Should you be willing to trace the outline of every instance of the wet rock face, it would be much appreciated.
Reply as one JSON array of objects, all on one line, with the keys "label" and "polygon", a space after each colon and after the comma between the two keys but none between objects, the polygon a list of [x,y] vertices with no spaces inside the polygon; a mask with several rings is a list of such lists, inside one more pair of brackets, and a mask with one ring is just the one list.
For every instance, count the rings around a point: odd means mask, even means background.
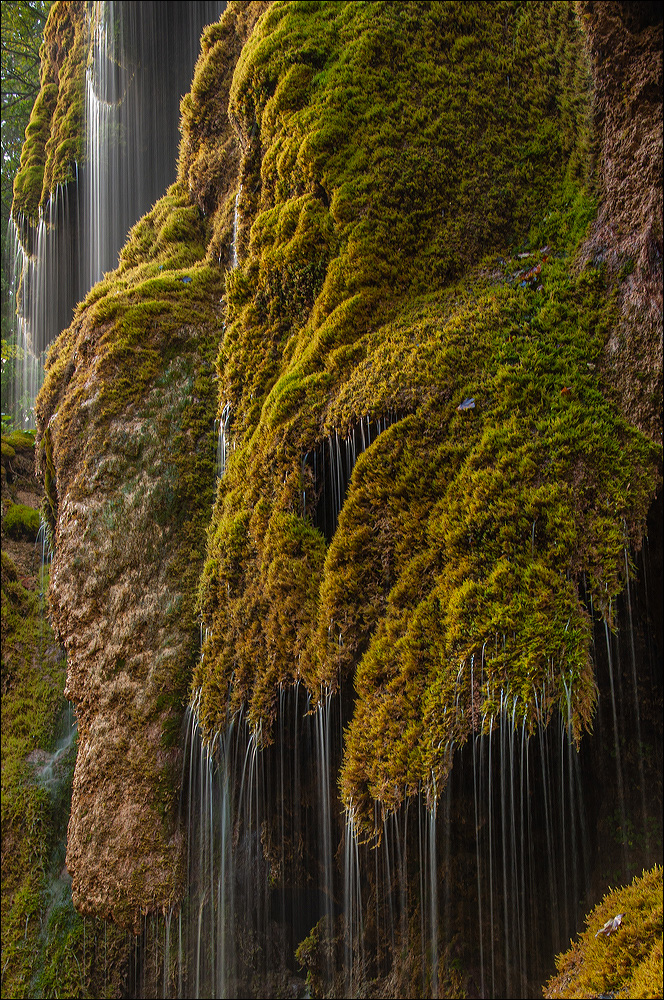
[{"label": "wet rock face", "polygon": [[[75,705],[79,734],[67,852],[74,904],[80,912],[113,919],[117,924],[138,930],[145,912],[167,911],[180,902],[183,891],[182,840],[177,814],[181,766],[179,740],[182,715],[199,641],[195,602],[215,484],[213,430],[217,395],[212,366],[222,332],[223,276],[215,249],[213,267],[207,263],[215,222],[195,206],[192,183],[175,185],[135,227],[120,255],[120,267],[94,287],[50,353],[45,383],[37,404],[38,439],[37,462],[45,481],[48,517],[55,547],[49,599],[54,628],[67,653],[67,695]],[[221,31],[230,43],[223,71],[230,80],[244,37],[266,5],[249,3],[230,12]],[[228,177],[217,177],[216,193],[224,220]],[[225,117],[226,85],[220,107]]]},{"label": "wet rock face", "polygon": [[136,926],[142,911],[169,909],[181,896],[181,839],[175,828],[179,774],[178,736],[181,705],[186,696],[187,669],[196,650],[192,597],[180,564],[191,557],[191,539],[183,530],[182,505],[188,506],[176,444],[178,436],[186,441],[211,484],[209,451],[186,424],[195,365],[185,355],[168,362],[143,397],[105,424],[102,435],[88,436],[69,427],[69,439],[63,431],[72,394],[78,389],[78,414],[94,411],[101,384],[93,366],[80,365],[59,400],[60,406],[49,422],[48,433],[54,449],[59,502],[51,593],[51,615],[68,656],[66,695],[75,703],[80,728],[66,863],[73,875],[74,902],[82,912],[110,916],[120,924]]},{"label": "wet rock face", "polygon": [[662,344],[662,15],[660,3],[579,3],[593,66],[598,153],[600,209],[585,248],[585,257],[603,262],[616,282],[621,320],[606,344],[605,366],[616,397],[628,418],[652,437],[661,440]]},{"label": "wet rock face", "polygon": [[649,26],[662,24],[662,4],[656,0],[645,0],[645,2],[638,2],[638,0],[625,0],[619,4],[621,11],[621,17],[630,31],[637,32]]},{"label": "wet rock face", "polygon": [[[80,735],[68,846],[68,864],[74,875],[74,898],[81,911],[112,914],[122,923],[145,907],[166,908],[178,898],[180,842],[173,826],[173,800],[178,758],[177,748],[167,744],[168,725],[178,725],[173,702],[183,695],[184,665],[192,654],[192,624],[182,619],[183,589],[172,569],[181,547],[174,538],[171,508],[177,487],[177,470],[167,455],[176,430],[178,402],[187,389],[187,373],[182,369],[166,394],[155,387],[147,397],[139,417],[133,407],[108,425],[104,456],[94,455],[81,443],[81,466],[61,492],[51,603],[53,616],[68,654],[67,696],[76,704]],[[57,440],[57,416],[50,430]],[[127,871],[138,863],[141,870]]]},{"label": "wet rock face", "polygon": [[[214,385],[211,362],[222,327],[217,312],[221,294],[219,273],[194,260],[205,252],[203,225],[197,210],[187,210],[184,196],[171,194],[143,223],[138,235],[149,233],[151,246],[175,254],[188,236],[186,274],[172,274],[156,260],[139,270],[126,263],[93,291],[53,350],[46,382],[38,401],[39,461],[44,474],[55,548],[50,592],[51,618],[68,657],[66,694],[75,704],[79,727],[79,746],[74,783],[67,858],[76,908],[137,929],[143,912],[170,909],[182,897],[181,838],[176,828],[180,773],[178,739],[190,668],[198,653],[194,598],[214,484]],[[190,227],[180,230],[181,241],[158,241],[159,220],[179,207]]]}]

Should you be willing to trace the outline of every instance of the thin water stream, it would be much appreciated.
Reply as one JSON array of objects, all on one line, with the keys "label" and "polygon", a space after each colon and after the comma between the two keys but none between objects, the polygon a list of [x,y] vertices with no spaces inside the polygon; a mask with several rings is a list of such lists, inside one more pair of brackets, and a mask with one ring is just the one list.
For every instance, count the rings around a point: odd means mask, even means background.
[{"label": "thin water stream", "polygon": [[15,335],[23,357],[16,369],[13,405],[15,423],[19,426],[34,426],[34,401],[41,385],[45,352],[60,332],[70,324],[74,306],[105,273],[114,270],[130,228],[176,180],[179,141],[180,99],[189,91],[203,27],[218,20],[226,5],[222,0],[165,3],[158,0],[97,0],[87,6],[91,44],[85,84],[85,162],[75,165],[75,180],[53,191],[35,226],[23,219],[15,229],[14,282],[16,325]]},{"label": "thin water stream", "polygon": [[[188,824],[190,895],[184,906],[173,996],[308,996],[401,995],[441,996],[465,983],[473,996],[535,997],[553,968],[553,956],[565,947],[594,901],[608,866],[618,865],[625,881],[647,857],[646,824],[641,823],[639,777],[631,662],[620,679],[623,746],[629,745],[630,797],[625,796],[627,757],[622,754],[623,796],[616,782],[615,761],[605,766],[603,743],[587,735],[578,750],[573,739],[571,714],[555,714],[530,737],[518,716],[518,698],[506,690],[497,695],[497,715],[477,721],[477,730],[464,746],[452,749],[452,768],[445,789],[423,789],[395,813],[375,812],[375,838],[361,831],[353,808],[343,809],[335,785],[342,752],[344,720],[339,697],[325,697],[315,707],[301,685],[280,689],[274,744],[264,747],[241,716],[230,721],[224,732],[202,741],[194,701],[188,717],[183,812]],[[617,655],[598,642],[600,697],[598,726],[614,735],[618,710]],[[627,848],[621,814],[624,805],[627,821],[640,828],[641,848]],[[643,632],[633,627],[637,604],[632,593],[632,624],[637,665],[643,654]],[[607,823],[616,821],[613,847],[606,843]],[[653,738],[652,719],[641,725],[641,738]],[[548,692],[537,695],[544,723]],[[620,639],[625,650],[632,648],[628,629]],[[471,685],[481,668],[472,661]],[[603,637],[604,623],[598,620],[595,631]]]}]

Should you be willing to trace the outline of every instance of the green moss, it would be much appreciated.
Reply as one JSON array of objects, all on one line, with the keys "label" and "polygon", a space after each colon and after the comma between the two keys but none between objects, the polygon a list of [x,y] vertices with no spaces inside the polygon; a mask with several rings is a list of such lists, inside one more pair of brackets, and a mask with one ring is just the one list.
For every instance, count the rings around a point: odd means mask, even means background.
[{"label": "green moss", "polygon": [[63,993],[72,998],[109,997],[117,996],[122,982],[121,969],[127,955],[126,936],[112,924],[81,917],[73,907],[70,893],[64,889],[51,900],[44,929],[39,967],[30,984],[37,995],[49,996]]},{"label": "green moss", "polygon": [[2,434],[2,441],[13,448],[15,451],[24,452],[29,451],[34,449],[35,441],[35,431],[14,430],[8,435]]},{"label": "green moss", "polygon": [[207,27],[201,37],[201,53],[194,74],[191,90],[181,101],[181,128],[183,137],[180,148],[178,179],[186,188],[199,209],[210,221],[212,236],[207,248],[207,259],[230,266],[235,200],[236,178],[239,156],[236,131],[228,114],[228,101],[233,73],[243,45],[259,17],[270,5],[269,0],[252,0],[251,3],[229,3],[220,21]]},{"label": "green moss", "polygon": [[11,504],[6,510],[3,521],[3,529],[8,536],[15,539],[25,539],[29,541],[35,541],[40,527],[40,512],[23,504]]},{"label": "green moss", "polygon": [[85,4],[76,0],[69,2],[58,0],[51,7],[44,32],[44,41],[41,51],[41,90],[33,108],[22,152],[19,171],[14,181],[13,217],[22,232],[24,219],[36,223],[39,208],[44,206],[57,186],[75,180],[76,163],[81,162],[84,112],[85,53],[88,42]]},{"label": "green moss", "polygon": [[[221,322],[216,308],[223,288],[220,271],[200,261],[205,253],[205,226],[197,209],[191,206],[181,187],[174,185],[146,216],[137,223],[120,255],[120,265],[114,277],[94,287],[80,307],[78,324],[85,322],[87,340],[91,330],[97,345],[99,391],[92,409],[88,409],[84,418],[75,405],[68,408],[63,431],[65,438],[74,432],[72,421],[79,430],[83,418],[102,435],[107,421],[144,396],[164,369],[163,361],[171,361],[185,349],[185,354],[201,348],[200,361],[204,367],[215,348],[206,346],[203,329],[220,330]],[[49,357],[41,404],[46,410],[58,394],[66,389],[66,379],[71,376],[71,357],[75,348],[71,329],[63,333]],[[46,434],[43,439],[44,457],[48,460],[48,442]]]},{"label": "green moss", "polygon": [[42,438],[43,458],[42,462],[44,483],[44,513],[49,535],[52,551],[54,548],[54,543],[58,511],[58,499],[56,477],[53,461],[51,435],[47,427]]},{"label": "green moss", "polygon": [[[634,880],[629,886],[608,892],[603,899],[585,919],[586,929],[564,954],[559,955],[556,960],[558,972],[549,982],[543,992],[545,997],[578,998],[610,994],[618,998],[654,998],[662,996],[662,867],[657,866]],[[620,913],[624,914],[621,925],[608,936],[598,932],[606,922]]]},{"label": "green moss", "polygon": [[[492,726],[506,708],[532,732],[558,707],[578,740],[592,722],[595,698],[589,617],[577,582],[583,572],[595,605],[611,620],[611,603],[622,588],[627,519],[637,508],[644,519],[657,482],[658,449],[624,423],[590,374],[612,316],[601,292],[601,276],[570,277],[562,260],[541,269],[546,288],[539,294],[500,284],[481,292],[441,330],[439,353],[427,347],[426,373],[440,370],[452,399],[445,409],[431,399],[424,423],[410,419],[389,429],[360,462],[328,556],[321,594],[321,623],[331,628],[341,649],[328,656],[329,678],[358,662],[356,681],[359,699],[348,733],[342,784],[346,800],[367,806],[375,798],[394,805],[432,774],[438,787],[445,781],[451,747],[463,742],[471,731]],[[463,350],[476,370],[471,383],[454,332],[463,331]],[[476,409],[458,413],[453,405],[472,394]],[[379,540],[370,527],[379,517],[384,527]],[[434,325],[436,308],[431,303],[429,317]],[[438,412],[439,427],[428,421]],[[392,331],[380,332],[384,344]]]},{"label": "green moss", "polygon": [[[195,677],[204,725],[213,731],[245,701],[253,724],[267,741],[279,685],[303,679],[314,699],[354,680],[358,701],[346,734],[343,798],[372,818],[374,799],[393,808],[419,785],[443,787],[452,748],[508,711],[531,732],[561,710],[577,741],[592,722],[596,696],[586,595],[611,623],[613,601],[624,585],[624,549],[638,544],[659,477],[660,452],[623,420],[604,392],[597,363],[616,318],[601,269],[576,270],[574,252],[596,210],[590,161],[590,77],[572,4],[273,4],[258,23],[239,59],[230,90],[230,111],[242,141],[239,265],[226,279],[226,329],[217,361],[220,407],[231,405],[234,448],[219,490],[199,599],[209,636]],[[301,497],[321,489],[304,459],[331,433],[350,434],[363,418],[393,413],[392,425],[358,459],[335,536],[327,547]],[[196,73],[221,73],[210,49]],[[467,396],[475,398],[475,409],[456,409]]]},{"label": "green moss", "polygon": [[[2,693],[2,918],[3,994],[19,998],[53,994],[72,987],[71,996],[107,996],[103,967],[96,962],[92,942],[105,932],[102,923],[87,921],[87,955],[83,943],[85,920],[73,911],[70,886],[60,880],[76,749],[74,743],[66,756],[59,757],[58,780],[47,783],[39,780],[39,768],[55,748],[56,737],[68,712],[63,695],[64,664],[47,621],[37,578],[25,577],[4,550],[2,554]],[[112,955],[123,941],[111,927],[107,933]],[[56,914],[68,911],[68,925],[65,929]]]},{"label": "green moss", "polygon": [[164,271],[171,271],[187,267],[199,262],[205,254],[206,232],[198,207],[192,206],[181,185],[173,185],[168,192],[133,228],[119,258],[120,264],[119,273],[125,273],[140,264],[142,274],[156,278]]},{"label": "green moss", "polygon": [[40,200],[43,186],[46,143],[50,132],[51,121],[57,99],[57,86],[51,82],[44,85],[34,105],[26,132],[26,140],[22,152],[19,171],[14,181],[14,204],[16,213],[34,217]]},{"label": "green moss", "polygon": [[[63,712],[69,715],[62,694],[64,679],[63,662],[47,652],[54,641],[34,595],[7,587],[8,576],[3,552],[3,651],[10,656],[11,671],[8,678],[3,662],[2,775],[3,890],[2,909],[3,992],[18,998],[55,995],[64,992],[73,997],[116,996],[127,946],[125,935],[111,925],[81,917],[73,908],[70,880],[62,877],[65,841],[76,747],[74,743],[66,756],[59,756],[57,781],[45,785],[37,781],[39,762],[54,749],[55,734],[60,730]],[[37,762],[29,763],[31,753]]]},{"label": "green moss", "polygon": [[329,925],[329,919],[326,915],[320,919],[307,936],[298,945],[295,951],[295,957],[302,970],[306,970],[306,982],[309,993],[314,997],[321,997],[325,995],[325,988],[326,970],[330,967],[333,954],[334,944],[333,930]]},{"label": "green moss", "polygon": [[76,166],[83,160],[83,147],[85,104],[85,72],[87,47],[89,43],[88,24],[84,4],[79,2],[60,4],[56,2],[51,9],[44,33],[44,47],[42,61],[49,50],[58,52],[57,68],[58,97],[46,150],[46,158],[42,204],[46,203],[49,195],[59,185],[66,184],[76,179]]}]

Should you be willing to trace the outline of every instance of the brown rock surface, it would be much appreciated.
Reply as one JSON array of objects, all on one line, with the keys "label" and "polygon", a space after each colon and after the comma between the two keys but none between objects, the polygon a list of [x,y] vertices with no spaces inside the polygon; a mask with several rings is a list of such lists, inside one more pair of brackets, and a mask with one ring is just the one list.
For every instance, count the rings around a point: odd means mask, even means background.
[{"label": "brown rock surface", "polygon": [[[43,465],[52,467],[46,481],[57,513],[50,599],[52,621],[69,657],[66,693],[76,706],[79,736],[67,854],[76,908],[138,929],[142,912],[168,909],[178,902],[182,891],[182,840],[176,824],[180,763],[177,739],[190,668],[197,653],[193,592],[214,480],[212,427],[214,402],[209,362],[200,342],[214,344],[219,333],[213,314],[196,331],[166,322],[151,326],[150,365],[142,385],[137,368],[138,351],[113,355],[123,327],[96,323],[89,308],[61,338],[52,357],[53,376],[40,399]],[[122,401],[112,394],[122,384],[126,395]],[[69,356],[77,363],[57,365]]]},{"label": "brown rock surface", "polygon": [[606,347],[605,371],[626,417],[653,438],[661,438],[662,358],[662,13],[661,4],[616,2],[582,2],[577,5],[588,39],[595,87],[595,121],[597,132],[600,210],[584,248],[582,260],[604,261],[617,284],[617,302],[621,319]]},{"label": "brown rock surface", "polygon": [[[80,733],[66,855],[77,910],[102,916],[139,931],[143,914],[177,907],[183,891],[183,837],[176,820],[181,772],[179,732],[192,667],[199,652],[195,597],[214,491],[214,421],[216,398],[212,367],[222,329],[223,256],[215,243],[213,211],[225,219],[227,240],[238,157],[226,115],[229,81],[244,41],[266,3],[230,4],[220,26],[211,26],[204,35],[203,50],[217,46],[224,81],[212,111],[225,122],[216,160],[201,179],[199,163],[189,130],[210,131],[197,104],[184,134],[179,183],[138,226],[121,255],[119,270],[94,290],[51,352],[45,386],[38,401],[39,463],[45,477],[56,546],[50,589],[51,617],[68,656],[66,693],[75,705]],[[172,208],[188,222],[175,241],[162,228]],[[183,280],[181,273],[184,259],[192,260]]]}]

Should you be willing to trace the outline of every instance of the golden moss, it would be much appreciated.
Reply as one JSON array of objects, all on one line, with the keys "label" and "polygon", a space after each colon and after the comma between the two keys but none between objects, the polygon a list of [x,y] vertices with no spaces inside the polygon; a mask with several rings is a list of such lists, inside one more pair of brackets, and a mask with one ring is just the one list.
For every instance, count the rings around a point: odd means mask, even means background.
[{"label": "golden moss", "polygon": [[[314,699],[354,679],[358,702],[346,736],[343,797],[371,816],[373,799],[393,808],[421,783],[442,788],[454,745],[482,726],[491,726],[506,707],[532,731],[559,709],[578,740],[592,721],[595,699],[589,618],[579,580],[609,621],[613,600],[623,587],[625,546],[639,545],[646,513],[659,479],[659,451],[626,424],[603,391],[598,362],[615,317],[601,267],[576,271],[573,253],[595,211],[590,162],[590,79],[573,6],[538,4],[425,4],[273,4],[258,22],[239,59],[230,90],[230,113],[242,146],[239,263],[226,279],[226,328],[218,359],[220,409],[230,405],[234,447],[218,495],[199,600],[209,635],[195,678],[204,724],[214,730],[242,703],[266,740],[279,685],[303,678]],[[326,549],[303,493],[321,493],[306,460],[332,433],[353,434],[361,419],[393,413],[396,419],[357,460],[335,535]],[[203,55],[198,73],[220,72]],[[283,552],[300,564],[283,573]],[[293,549],[294,534],[308,542]]]},{"label": "golden moss", "polygon": [[[629,886],[607,892],[603,899],[586,918],[586,928],[568,950],[556,958],[557,973],[542,991],[545,998],[580,998],[610,994],[615,997],[641,999],[662,997],[662,866],[656,866],[632,881]],[[621,925],[609,935],[598,933],[605,923],[618,914],[624,914]]]},{"label": "golden moss", "polygon": [[212,220],[213,236],[208,245],[208,258],[226,266],[230,265],[233,222],[234,195],[239,157],[236,134],[228,114],[228,99],[233,72],[242,48],[256,21],[270,4],[264,0],[254,0],[248,3],[229,3],[219,23],[211,25],[204,31],[201,40],[201,53],[195,70],[191,89],[181,102],[181,141],[177,179],[185,185],[201,212]]},{"label": "golden moss", "polygon": [[[441,790],[454,747],[508,711],[531,732],[559,710],[577,741],[592,722],[595,696],[587,596],[608,621],[624,582],[625,548],[640,545],[647,510],[660,477],[661,453],[625,422],[605,391],[599,361],[616,318],[601,266],[578,267],[573,254],[595,212],[589,71],[572,3],[276,3],[230,4],[221,22],[205,31],[191,95],[184,99],[179,182],[134,228],[116,272],[94,288],[53,352],[39,406],[42,463],[77,501],[90,491],[95,457],[105,453],[108,424],[133,406],[143,408],[165,438],[174,424],[154,403],[154,393],[177,377],[188,378],[172,466],[159,485],[159,527],[172,521],[191,549],[177,560],[191,594],[212,478],[209,433],[213,392],[234,443],[217,494],[198,598],[208,637],[194,676],[204,727],[213,731],[244,704],[255,728],[268,742],[280,685],[303,679],[314,700],[353,681],[357,696],[341,778],[343,797],[370,818],[374,799],[391,809],[421,784]],[[358,457],[333,539],[325,539],[312,510],[325,487],[306,460],[334,434],[353,435],[362,420],[392,413],[391,425]],[[223,275],[218,266],[229,265],[236,208],[238,266]],[[109,502],[103,513],[106,527],[118,525],[119,511]],[[91,468],[78,470],[80,440],[86,440]],[[206,439],[206,459],[197,465],[191,444]],[[56,413],[57,446],[45,428]],[[218,343],[215,380],[207,366]],[[181,698],[184,666],[172,688]]]}]

